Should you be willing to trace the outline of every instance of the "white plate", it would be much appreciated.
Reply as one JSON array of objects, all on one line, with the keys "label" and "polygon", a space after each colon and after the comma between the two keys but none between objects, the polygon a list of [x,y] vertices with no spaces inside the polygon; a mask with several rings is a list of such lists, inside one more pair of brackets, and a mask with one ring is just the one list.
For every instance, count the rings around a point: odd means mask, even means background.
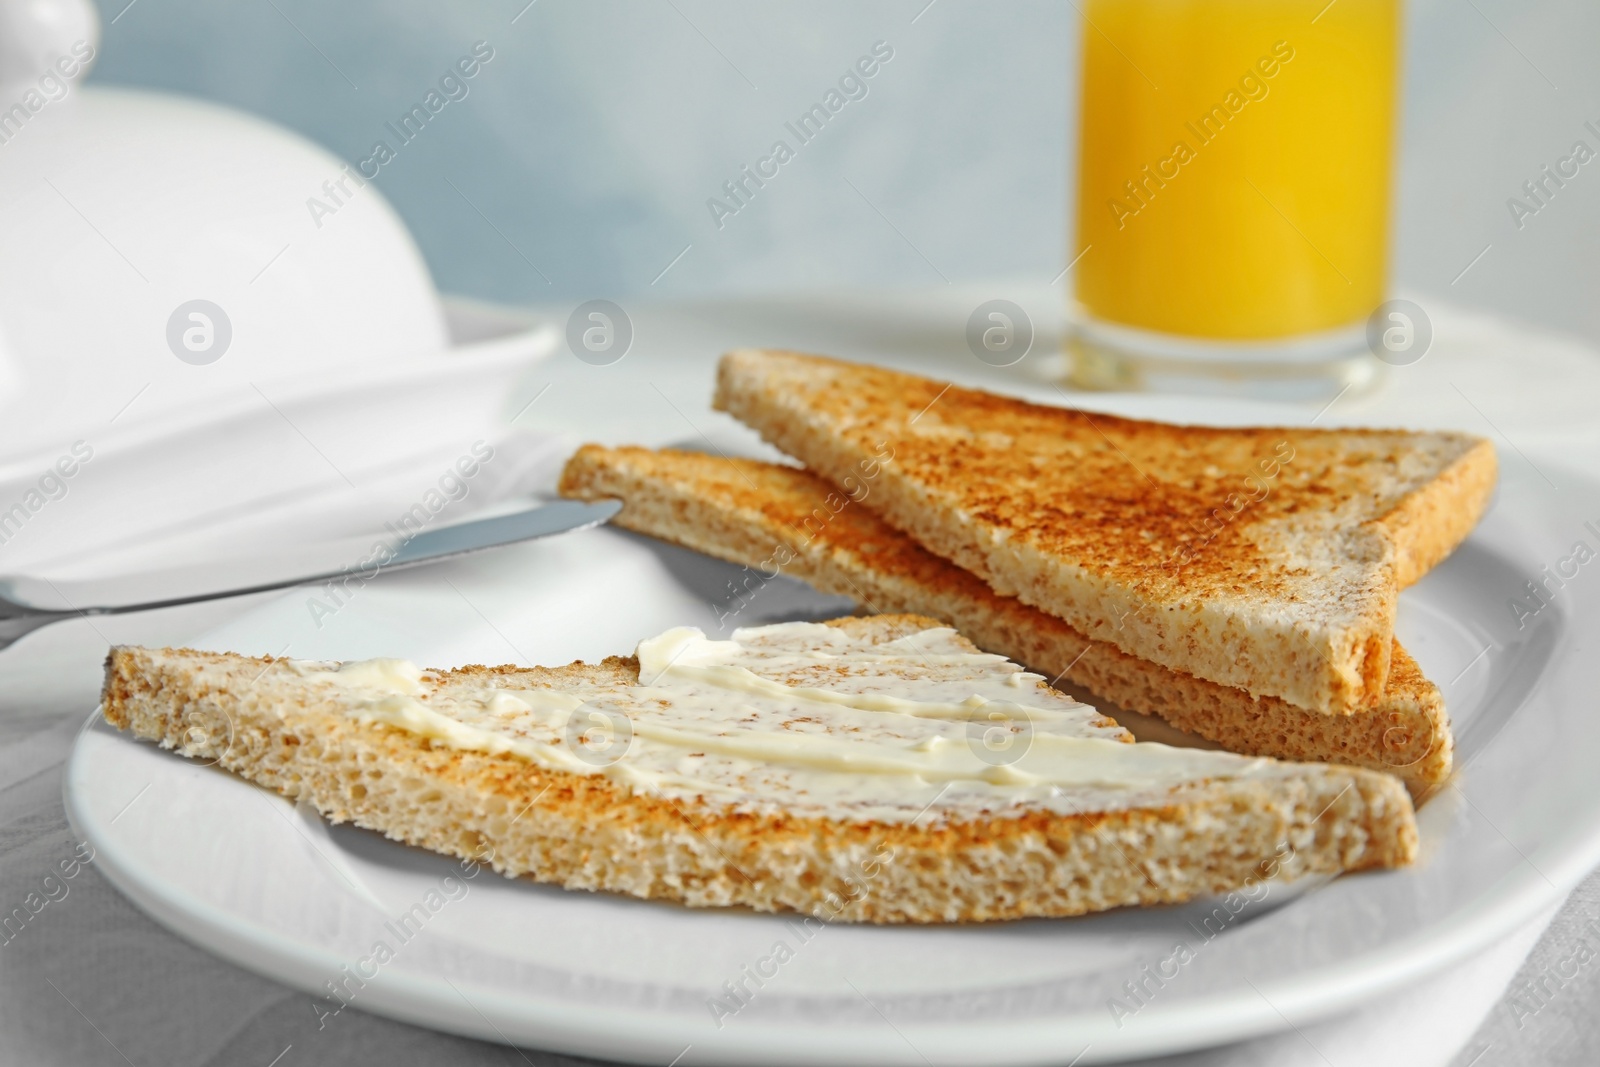
[{"label": "white plate", "polygon": [[[1402,598],[1400,636],[1450,699],[1462,769],[1457,781],[1421,811],[1422,858],[1413,869],[1346,877],[1297,896],[1277,886],[1208,941],[1200,935],[1210,905],[1132,910],[1068,920],[928,928],[828,927],[802,942],[792,918],[687,909],[463,873],[455,862],[321,819],[243,781],[92,724],[81,736],[68,766],[67,807],[75,828],[98,849],[97,865],[143,909],[177,933],[241,965],[315,994],[385,942],[394,954],[353,995],[356,1008],[463,1034],[586,1055],[660,1064],[963,1063],[1088,1063],[1218,1044],[1329,1016],[1437,971],[1508,932],[1564,892],[1600,859],[1600,717],[1593,712],[1600,619],[1600,562],[1589,563],[1522,629],[1507,604],[1581,540],[1600,548],[1600,486],[1556,469],[1561,492],[1510,462],[1494,509],[1466,546]],[[378,581],[317,630],[299,590],[208,637],[210,647],[311,656],[402,655],[440,667],[472,661],[557,663],[629,649],[638,638],[678,623],[717,629],[737,569],[604,528]],[[707,1002],[784,940],[796,953],[741,1011],[719,1027]],[[743,625],[829,604],[782,578],[727,621]],[[1144,978],[1183,940],[1196,952],[1160,989]],[[1153,995],[1135,1014],[1114,1020],[1110,1001],[1135,1007],[1123,984],[1145,980]],[[393,923],[421,903],[421,931],[402,943]]]}]

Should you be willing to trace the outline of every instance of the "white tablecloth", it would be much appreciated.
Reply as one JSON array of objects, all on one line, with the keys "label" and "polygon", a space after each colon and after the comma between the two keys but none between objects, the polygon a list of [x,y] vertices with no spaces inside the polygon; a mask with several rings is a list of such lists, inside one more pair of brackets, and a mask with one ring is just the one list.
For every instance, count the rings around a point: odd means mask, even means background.
[{"label": "white tablecloth", "polygon": [[[45,877],[74,852],[61,801],[62,761],[96,700],[100,664],[108,642],[179,643],[250,608],[248,600],[118,618],[71,622],[37,633],[0,657],[0,914],[44,900],[25,926],[0,932],[0,1065],[300,1065],[377,1062],[396,1067],[427,1064],[559,1064],[579,1061],[543,1052],[507,1049],[417,1029],[357,1012],[321,1033],[307,997],[226,964],[156,927],[88,866],[45,896]],[[981,300],[1006,295],[1025,306],[1040,324],[1039,352],[1051,347],[1055,299],[1043,286],[997,286],[986,289],[776,303],[748,301],[713,306],[633,309],[637,338],[633,349],[597,390],[593,370],[565,353],[530,377],[527,395],[551,385],[538,407],[540,427],[580,438],[658,444],[737,432],[708,411],[711,365],[720,350],[739,344],[781,344],[874,359],[974,381],[995,380],[995,373],[965,353],[960,336],[967,315]],[[1600,948],[1600,878],[1590,877],[1551,922],[1555,907],[1491,949],[1418,987],[1347,1016],[1232,1047],[1164,1059],[1163,1064],[1311,1065],[1550,1064],[1600,1062],[1600,1031],[1591,1012],[1600,995],[1600,960],[1579,967],[1572,961],[1581,942]],[[1504,463],[1531,463],[1553,454],[1579,467],[1600,459],[1600,356],[1582,346],[1444,308],[1429,308],[1437,332],[1433,350],[1417,364],[1397,369],[1371,398],[1340,398],[1323,421],[1457,427],[1495,437]]]}]

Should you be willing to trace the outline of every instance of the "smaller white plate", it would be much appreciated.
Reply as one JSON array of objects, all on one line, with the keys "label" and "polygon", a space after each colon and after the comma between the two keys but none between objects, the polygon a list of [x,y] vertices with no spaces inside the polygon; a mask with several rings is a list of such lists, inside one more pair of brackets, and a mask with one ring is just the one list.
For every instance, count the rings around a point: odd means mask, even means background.
[{"label": "smaller white plate", "polygon": [[[559,333],[550,321],[461,300],[446,303],[454,348],[390,364],[380,372],[369,366],[218,391],[187,410],[144,421],[129,418],[78,443],[90,453],[49,506],[36,510],[6,546],[6,571],[60,579],[151,569],[191,556],[269,551],[281,539],[324,539],[377,529],[406,510],[476,443],[503,440],[520,379],[556,351]],[[62,448],[0,461],[0,501],[21,499],[67,450]],[[517,462],[507,450],[468,486],[474,508],[485,504],[489,485],[506,486]]]}]

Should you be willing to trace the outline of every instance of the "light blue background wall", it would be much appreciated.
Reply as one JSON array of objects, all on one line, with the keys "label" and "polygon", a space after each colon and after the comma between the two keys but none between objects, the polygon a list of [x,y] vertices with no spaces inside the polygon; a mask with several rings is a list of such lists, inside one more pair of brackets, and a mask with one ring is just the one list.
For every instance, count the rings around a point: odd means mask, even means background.
[{"label": "light blue background wall", "polygon": [[[210,97],[285,123],[353,162],[478,39],[496,49],[465,100],[447,106],[377,179],[416,234],[442,288],[500,300],[573,301],[593,296],[682,295],[784,288],[933,284],[1001,275],[1054,276],[1064,264],[1066,192],[1072,170],[1078,16],[1071,3],[1040,0],[746,3],[717,0],[478,0],[451,3],[287,0],[138,0],[101,0],[107,32],[96,80],[153,86]],[[1600,118],[1600,4],[1549,0],[1419,0],[1409,12],[1407,100],[1395,259],[1397,283],[1408,290],[1492,307],[1599,339],[1600,170],[1586,171],[1519,232],[1504,201]],[[831,125],[719,232],[704,203],[880,39],[895,56]],[[1491,251],[1457,284],[1451,281],[1487,244]],[[652,280],[688,245],[691,250],[653,287]]]}]

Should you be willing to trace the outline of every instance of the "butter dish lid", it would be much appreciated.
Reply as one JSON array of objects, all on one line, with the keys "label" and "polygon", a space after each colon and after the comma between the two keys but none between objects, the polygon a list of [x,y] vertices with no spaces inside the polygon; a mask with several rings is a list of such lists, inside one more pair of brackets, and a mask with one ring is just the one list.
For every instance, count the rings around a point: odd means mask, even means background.
[{"label": "butter dish lid", "polygon": [[283,128],[229,108],[170,94],[82,85],[99,49],[99,21],[89,0],[0,0],[0,226],[8,237],[0,246],[0,418],[7,427],[0,460],[133,421],[163,420],[219,394],[346,371],[402,363],[433,353],[447,360],[450,345],[441,303],[414,239],[384,197],[355,167]]}]

